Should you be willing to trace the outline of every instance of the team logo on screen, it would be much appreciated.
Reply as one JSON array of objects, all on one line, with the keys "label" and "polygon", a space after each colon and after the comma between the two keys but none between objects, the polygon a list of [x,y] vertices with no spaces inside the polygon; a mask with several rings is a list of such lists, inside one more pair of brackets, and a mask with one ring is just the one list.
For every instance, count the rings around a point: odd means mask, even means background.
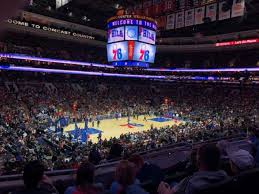
[{"label": "team logo on screen", "polygon": [[134,29],[130,28],[127,32],[127,36],[130,38],[132,38],[136,37],[136,31]]},{"label": "team logo on screen", "polygon": [[154,32],[147,29],[140,27],[140,33],[139,31],[140,36],[142,36],[144,38],[148,39],[152,41],[155,41],[155,33],[151,33]]},{"label": "team logo on screen", "polygon": [[117,37],[124,37],[124,33],[123,30],[119,29],[115,29],[111,30],[112,31],[108,34],[110,34],[112,38]]},{"label": "team logo on screen", "polygon": [[128,40],[137,40],[138,36],[137,37],[138,33],[138,27],[136,26],[126,26],[126,30],[125,39]]},{"label": "team logo on screen", "polygon": [[114,42],[116,42],[124,40],[124,27],[119,27],[115,29],[109,29],[108,32],[108,41],[109,43]]},{"label": "team logo on screen", "polygon": [[113,56],[113,60],[117,60],[118,58],[118,60],[122,59],[122,50],[120,47],[119,49],[116,43],[114,46],[113,44],[113,50],[112,48]]},{"label": "team logo on screen", "polygon": [[140,55],[139,60],[144,61],[142,60],[146,61],[149,61],[149,50],[147,50],[147,47],[144,43],[141,47],[140,51]]}]

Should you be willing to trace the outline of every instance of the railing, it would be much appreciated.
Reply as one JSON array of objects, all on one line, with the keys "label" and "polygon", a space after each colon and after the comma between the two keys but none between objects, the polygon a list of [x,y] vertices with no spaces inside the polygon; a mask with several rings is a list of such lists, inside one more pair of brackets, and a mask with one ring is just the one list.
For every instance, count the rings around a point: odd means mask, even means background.
[{"label": "railing", "polygon": [[[192,149],[196,149],[202,145],[205,144],[211,143],[215,143],[221,140],[225,140],[226,139],[230,142],[235,142],[239,143],[246,142],[246,137],[241,135],[233,135],[235,136],[231,136],[223,138],[218,138],[202,142],[192,143],[194,144],[186,143],[181,143],[169,144],[160,148],[152,149],[137,153],[141,155],[142,155],[144,159],[149,157],[149,155],[157,153],[157,157],[158,156],[169,151],[178,150],[187,151],[191,151]],[[73,174],[77,171],[74,169],[66,169],[68,170],[64,170],[46,171],[48,172],[44,173],[50,177],[69,175]],[[107,161],[107,163],[96,165],[95,169],[109,169],[115,166],[122,158],[118,158],[116,159]],[[10,175],[0,176],[0,182],[10,181],[14,181],[22,179],[22,174],[19,174],[15,175]],[[100,172],[99,176],[102,173]]]}]

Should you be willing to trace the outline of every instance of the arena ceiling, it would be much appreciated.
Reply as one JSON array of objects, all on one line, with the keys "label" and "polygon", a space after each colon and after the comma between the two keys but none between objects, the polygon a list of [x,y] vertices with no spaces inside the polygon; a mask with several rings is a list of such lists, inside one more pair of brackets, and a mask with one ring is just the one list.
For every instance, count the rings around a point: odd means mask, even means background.
[{"label": "arena ceiling", "polygon": [[112,16],[116,14],[118,8],[127,7],[132,6],[138,2],[141,2],[141,0],[72,0],[66,5],[57,9],[56,8],[56,0],[34,0],[32,6],[28,8],[38,13],[44,13],[44,15],[49,15],[51,11],[53,15],[57,13],[57,16],[71,16],[71,19],[75,18],[81,23],[85,23],[85,25],[92,26],[100,28],[105,28],[105,24],[107,19]]},{"label": "arena ceiling", "polygon": [[61,8],[62,10],[67,9],[71,10],[74,14],[84,15],[91,21],[87,21],[95,25],[104,26],[107,19],[112,16],[116,14],[117,9],[120,7],[126,7],[133,4],[134,0],[83,0],[72,0],[68,5]]},{"label": "arena ceiling", "polygon": [[[71,21],[76,23],[80,23],[89,26],[95,27],[101,29],[105,29],[106,20],[110,17],[115,15],[119,7],[126,8],[138,4],[144,0],[72,0],[66,5],[57,9],[56,8],[56,0],[33,0],[33,6],[29,7],[28,9],[34,12],[40,13],[41,14],[63,19]],[[252,21],[259,17],[259,0],[246,0],[247,12],[252,13],[257,13],[251,17]]]}]

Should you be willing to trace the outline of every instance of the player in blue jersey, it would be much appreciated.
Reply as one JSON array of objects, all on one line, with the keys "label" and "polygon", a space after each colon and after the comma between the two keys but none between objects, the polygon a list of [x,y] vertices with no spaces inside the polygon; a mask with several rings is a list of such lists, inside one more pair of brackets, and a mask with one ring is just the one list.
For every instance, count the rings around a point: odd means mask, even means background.
[{"label": "player in blue jersey", "polygon": [[130,114],[128,114],[128,119],[127,117],[128,126],[130,123]]}]

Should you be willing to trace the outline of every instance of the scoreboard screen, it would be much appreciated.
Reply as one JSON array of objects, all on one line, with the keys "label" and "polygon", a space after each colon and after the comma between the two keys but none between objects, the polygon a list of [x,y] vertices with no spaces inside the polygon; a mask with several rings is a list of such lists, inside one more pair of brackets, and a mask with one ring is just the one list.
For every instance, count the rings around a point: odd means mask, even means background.
[{"label": "scoreboard screen", "polygon": [[124,61],[128,60],[128,42],[126,41],[124,42],[120,42],[109,44],[107,46],[107,52],[108,60],[109,62],[120,61]]},{"label": "scoreboard screen", "polygon": [[149,63],[154,63],[156,50],[156,47],[153,45],[148,44],[139,42],[135,42],[134,51],[133,60],[136,61],[144,62]]},{"label": "scoreboard screen", "polygon": [[148,28],[139,27],[139,41],[151,44],[155,44],[156,40],[156,32],[152,30],[146,29]]},{"label": "scoreboard screen", "polygon": [[138,26],[125,26],[125,40],[138,40]]},{"label": "scoreboard screen", "polygon": [[156,45],[155,47],[156,39],[156,21],[151,18],[148,18],[144,16],[130,15],[126,15],[122,16],[115,16],[108,20],[108,29],[107,33],[108,39],[107,50],[108,62],[110,62],[115,66],[129,66],[144,67],[148,67],[149,63],[154,63],[156,50]]},{"label": "scoreboard screen", "polygon": [[109,62],[122,61],[138,61],[148,63],[154,63],[156,50],[156,46],[140,42],[134,41],[125,41],[121,42],[113,43],[107,45],[107,50],[108,60]]},{"label": "scoreboard screen", "polygon": [[123,41],[124,41],[124,36],[125,32],[124,31],[124,27],[117,27],[119,28],[109,29],[108,31],[108,35],[107,33],[108,39],[108,43]]}]

